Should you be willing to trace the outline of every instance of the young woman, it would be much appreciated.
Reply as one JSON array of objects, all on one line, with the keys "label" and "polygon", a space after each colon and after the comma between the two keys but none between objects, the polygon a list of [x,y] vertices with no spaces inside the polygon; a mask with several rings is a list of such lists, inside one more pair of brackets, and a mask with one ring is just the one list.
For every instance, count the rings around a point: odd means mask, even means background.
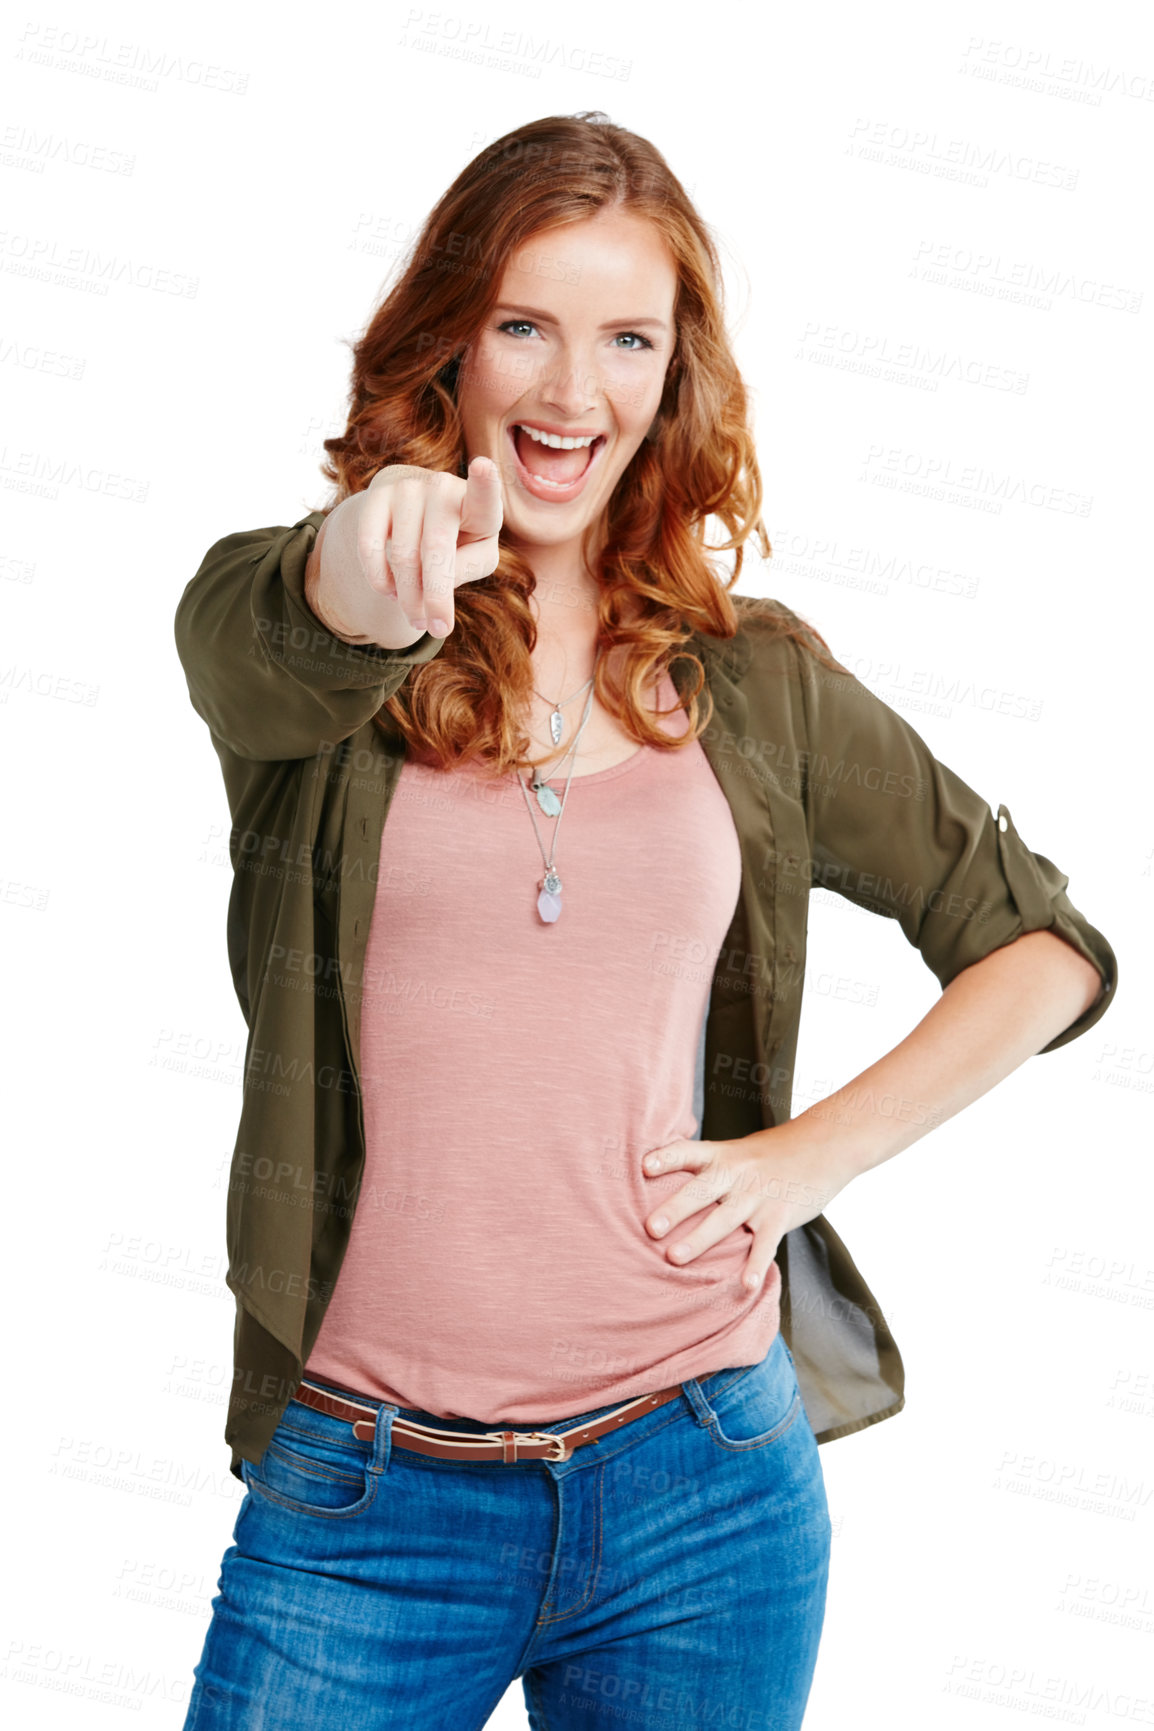
[{"label": "young woman", "polygon": [[[211,728],[233,815],[229,955],[250,1038],[228,1203],[229,1283],[238,1307],[226,1438],[245,1489],[191,1696],[185,1731],[480,1728],[519,1676],[533,1727],[702,1723],[800,1727],[814,1672],[825,1606],[831,1529],[817,1447],[902,1409],[902,1362],[883,1315],[822,1210],[848,1183],[978,1097],[1030,1055],[1080,1036],[1104,1013],[1117,973],[1112,949],[1065,896],[1066,878],[831,656],[823,639],[785,605],[732,594],[750,533],[768,554],[745,393],[724,333],[718,264],[707,230],[657,150],[603,115],[543,119],[506,136],[470,163],[431,214],[406,269],[356,344],[348,428],[326,443],[335,498],[297,524],[230,535],[211,549],[179,602],[175,632],[194,707]],[[829,1100],[790,1116],[810,883],[893,917],[943,985],[942,999],[901,1045]],[[708,559],[707,516],[728,528],[732,576]]]}]

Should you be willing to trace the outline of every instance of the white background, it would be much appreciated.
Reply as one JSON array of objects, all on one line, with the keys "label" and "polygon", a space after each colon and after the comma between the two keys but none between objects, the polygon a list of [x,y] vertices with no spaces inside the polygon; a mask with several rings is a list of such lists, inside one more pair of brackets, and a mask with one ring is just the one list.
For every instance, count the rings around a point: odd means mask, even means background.
[{"label": "white background", "polygon": [[[821,1450],[835,1532],[828,1611],[806,1728],[1011,1726],[1029,1715],[1092,1728],[1154,1723],[1149,1641],[1154,1630],[1150,1182],[1154,1031],[1147,992],[1154,851],[1149,768],[1149,337],[1154,291],[1148,210],[1154,82],[1151,23],[1133,4],[654,9],[364,5],[288,14],[209,0],[178,15],[110,4],[16,12],[0,34],[3,101],[0,380],[3,396],[0,695],[11,813],[0,869],[8,968],[7,1491],[17,1530],[7,1549],[3,1687],[12,1724],[179,1727],[240,1495],[223,1438],[234,1304],[223,1282],[225,1181],[239,1107],[244,1028],[227,971],[228,811],[208,733],[190,706],[171,631],[176,601],[209,544],[231,530],[292,522],[324,501],[320,439],[342,430],[349,348],[434,200],[482,145],[531,118],[598,107],[658,145],[714,229],[725,258],[732,329],[754,400],[773,560],[748,565],[740,587],[783,599],[819,627],[839,656],[1069,876],[1071,899],[1116,947],[1122,983],[1111,1011],[1085,1038],[1025,1064],[990,1095],[842,1193],[828,1211],[891,1322],[908,1370],[905,1412]],[[839,1086],[897,1043],[937,998],[936,983],[895,926],[821,893],[814,900],[795,1110]],[[526,1723],[517,1682],[490,1723]]]}]

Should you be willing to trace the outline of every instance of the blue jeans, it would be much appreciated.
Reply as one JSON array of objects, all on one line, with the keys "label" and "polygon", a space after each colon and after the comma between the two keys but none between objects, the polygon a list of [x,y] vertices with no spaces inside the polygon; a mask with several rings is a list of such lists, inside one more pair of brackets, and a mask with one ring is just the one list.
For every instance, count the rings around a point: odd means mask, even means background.
[{"label": "blue jeans", "polygon": [[[532,1730],[678,1731],[685,1726],[741,1727],[741,1731],[795,1731],[802,1725],[824,1619],[831,1532],[823,1475],[789,1350],[779,1332],[762,1363],[688,1380],[678,1397],[574,1452],[567,1461],[476,1462],[439,1460],[390,1444],[396,1413],[442,1428],[476,1433],[496,1427],[366,1400],[377,1412],[374,1439],[357,1441],[349,1424],[291,1400],[259,1465],[241,1463],[246,1489],[223,1564],[183,1731],[471,1731],[484,1726],[514,1680],[520,1676]],[[612,1410],[612,1404],[559,1422],[518,1421],[517,1430],[560,1430]]]}]

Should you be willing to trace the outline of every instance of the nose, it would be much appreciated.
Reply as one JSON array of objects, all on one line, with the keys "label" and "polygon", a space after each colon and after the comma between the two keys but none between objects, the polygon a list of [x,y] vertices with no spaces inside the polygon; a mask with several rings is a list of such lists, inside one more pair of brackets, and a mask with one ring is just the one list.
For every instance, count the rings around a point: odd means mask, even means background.
[{"label": "nose", "polygon": [[541,382],[540,390],[543,401],[556,410],[560,419],[580,419],[590,414],[602,392],[600,377],[587,357],[567,353],[558,364]]}]

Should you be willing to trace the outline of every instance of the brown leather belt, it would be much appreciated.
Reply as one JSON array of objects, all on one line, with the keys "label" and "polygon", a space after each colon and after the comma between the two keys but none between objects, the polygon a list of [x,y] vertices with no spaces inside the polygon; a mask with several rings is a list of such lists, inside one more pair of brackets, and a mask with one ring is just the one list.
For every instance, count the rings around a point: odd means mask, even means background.
[{"label": "brown leather belt", "polygon": [[[477,1434],[445,1431],[421,1425],[398,1414],[393,1420],[391,1437],[398,1446],[436,1458],[492,1461],[510,1464],[529,1459],[567,1460],[576,1448],[592,1442],[636,1418],[663,1405],[683,1392],[680,1382],[659,1392],[631,1400],[587,1425],[560,1432],[503,1430]],[[371,1442],[375,1435],[377,1409],[302,1380],[292,1398],[329,1416],[350,1422],[356,1439]]]}]

